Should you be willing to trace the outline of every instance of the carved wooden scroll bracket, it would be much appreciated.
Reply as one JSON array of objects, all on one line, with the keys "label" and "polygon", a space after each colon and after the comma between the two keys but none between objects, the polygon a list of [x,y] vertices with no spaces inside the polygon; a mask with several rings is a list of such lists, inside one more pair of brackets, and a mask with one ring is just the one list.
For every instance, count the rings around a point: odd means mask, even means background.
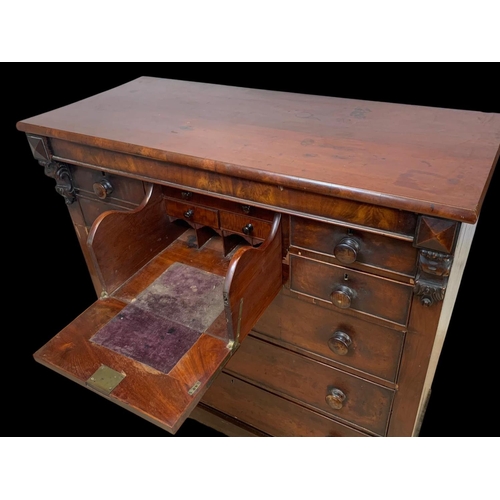
[{"label": "carved wooden scroll bracket", "polygon": [[49,144],[46,138],[27,134],[27,139],[34,157],[44,169],[46,175],[56,180],[56,185],[55,189],[60,195],[64,197],[67,205],[72,204],[76,199],[74,187],[70,171],[68,166],[52,160],[52,156]]},{"label": "carved wooden scroll bracket", "polygon": [[451,255],[429,250],[421,249],[419,255],[418,270],[414,290],[415,294],[420,297],[421,303],[425,306],[430,306],[439,301],[443,301],[453,258]]}]

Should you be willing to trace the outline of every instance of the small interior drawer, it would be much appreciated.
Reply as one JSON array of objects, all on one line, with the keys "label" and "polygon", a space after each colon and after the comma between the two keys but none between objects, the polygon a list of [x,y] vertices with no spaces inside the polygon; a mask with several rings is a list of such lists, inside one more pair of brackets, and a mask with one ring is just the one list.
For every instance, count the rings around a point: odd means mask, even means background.
[{"label": "small interior drawer", "polygon": [[177,218],[185,220],[191,223],[198,224],[204,226],[208,226],[214,229],[219,228],[219,215],[217,210],[204,207],[191,203],[185,203],[167,198],[165,200],[166,210],[168,215]]},{"label": "small interior drawer", "polygon": [[302,293],[332,304],[339,310],[351,310],[377,317],[402,325],[406,325],[408,317],[410,304],[413,288],[409,285],[358,271],[297,256],[290,255],[290,290]]},{"label": "small interior drawer", "polygon": [[240,203],[223,199],[219,197],[215,197],[187,190],[184,190],[164,185],[163,189],[164,195],[169,198],[176,199],[180,201],[189,202],[199,205],[218,209],[237,214],[249,216],[254,219],[259,219],[271,222],[274,220],[274,212],[263,208],[248,205],[245,203]]},{"label": "small interior drawer", "polygon": [[269,234],[271,229],[271,223],[243,215],[222,211],[220,213],[220,225],[221,229],[243,235],[264,240]]},{"label": "small interior drawer", "polygon": [[291,217],[291,245],[301,248],[309,249],[334,259],[333,263],[344,266],[367,270],[376,273],[378,269],[384,270],[410,277],[414,277],[416,272],[417,250],[410,242],[364,231],[297,217]]},{"label": "small interior drawer", "polygon": [[249,336],[228,363],[225,370],[228,374],[238,377],[298,403],[359,426],[378,435],[385,435],[391,407],[394,391],[349,374],[272,344]]},{"label": "small interior drawer", "polygon": [[227,374],[222,373],[214,382],[202,398],[201,402],[227,414],[273,436],[285,437],[363,437],[368,435],[307,408],[271,393]]},{"label": "small interior drawer", "polygon": [[274,300],[256,325],[253,330],[270,339],[279,341],[281,345],[297,348],[306,355],[312,354],[322,361],[355,370],[362,376],[371,375],[395,384],[405,336],[404,332],[369,323],[353,316],[348,316],[340,312],[300,300],[287,290],[282,290]]}]

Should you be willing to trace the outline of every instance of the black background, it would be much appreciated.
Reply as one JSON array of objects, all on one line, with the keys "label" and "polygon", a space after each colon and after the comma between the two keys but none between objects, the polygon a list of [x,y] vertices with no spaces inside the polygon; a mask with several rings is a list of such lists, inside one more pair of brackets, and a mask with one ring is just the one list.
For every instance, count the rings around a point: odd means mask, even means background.
[{"label": "black background", "polygon": [[[32,354],[95,300],[93,288],[64,201],[54,190],[54,181],[44,176],[43,170],[33,158],[24,135],[15,130],[15,122],[104,91],[140,76],[150,76],[342,97],[493,112],[500,112],[500,105],[492,66],[435,64],[431,65],[306,64],[272,65],[165,64],[32,65],[29,72],[12,70],[6,97],[12,114],[2,121],[7,127],[3,151],[5,158],[3,184],[6,229],[2,238],[9,257],[4,258],[4,289],[9,297],[3,315],[4,401],[9,424],[5,428],[5,435],[56,436],[167,436],[164,431],[33,361]],[[432,394],[420,436],[491,436],[497,434],[496,392],[498,379],[496,374],[499,329],[495,311],[498,277],[497,239],[498,225],[496,199],[500,192],[498,171],[494,176],[486,198],[434,381]],[[189,419],[178,432],[177,436],[202,436],[219,434]]]}]

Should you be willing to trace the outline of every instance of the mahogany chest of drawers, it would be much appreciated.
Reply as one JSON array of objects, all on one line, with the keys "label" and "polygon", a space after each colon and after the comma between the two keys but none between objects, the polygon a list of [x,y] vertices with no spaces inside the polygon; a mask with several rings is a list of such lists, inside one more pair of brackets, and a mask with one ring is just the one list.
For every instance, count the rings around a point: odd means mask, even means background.
[{"label": "mahogany chest of drawers", "polygon": [[67,206],[98,297],[95,303],[34,354],[37,361],[174,434],[189,416],[230,435],[319,436],[413,436],[418,432],[483,200],[499,155],[500,125],[499,115],[264,91],[143,77],[104,93],[18,123],[36,159],[54,181]]}]

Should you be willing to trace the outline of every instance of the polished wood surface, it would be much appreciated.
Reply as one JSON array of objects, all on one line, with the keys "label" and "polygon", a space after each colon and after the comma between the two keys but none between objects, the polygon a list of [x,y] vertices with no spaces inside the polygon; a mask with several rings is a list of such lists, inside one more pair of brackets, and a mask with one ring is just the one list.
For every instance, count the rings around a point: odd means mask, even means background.
[{"label": "polished wood surface", "polygon": [[[205,394],[202,400],[204,404],[217,409],[228,415],[244,421],[273,436],[292,437],[357,437],[366,436],[366,434],[299,405],[227,374],[221,374]],[[272,414],[268,411],[272,407]]]},{"label": "polished wood surface", "polygon": [[[404,340],[404,333],[372,324],[354,317],[349,317],[338,311],[307,303],[282,292],[276,298],[255,326],[254,331],[272,341],[277,341],[285,347],[293,349],[321,361],[362,376],[374,375],[379,383],[383,379],[395,383]],[[331,340],[337,330],[349,335],[351,342],[342,354],[331,349]]]},{"label": "polished wood surface", "polygon": [[59,109],[19,122],[17,127],[22,131],[64,139],[110,150],[182,164],[246,179],[263,181],[289,188],[298,189],[471,222],[476,222],[491,174],[491,169],[500,152],[500,117],[492,114],[305,95],[142,77],[124,85]]},{"label": "polished wood surface", "polygon": [[[389,418],[394,391],[387,388],[367,381],[272,344],[250,336],[242,344],[226,366],[226,372],[282,396],[348,424],[355,425],[379,435],[384,435]],[[341,389],[346,396],[342,409],[334,409],[328,403],[326,398],[333,388]]]}]

